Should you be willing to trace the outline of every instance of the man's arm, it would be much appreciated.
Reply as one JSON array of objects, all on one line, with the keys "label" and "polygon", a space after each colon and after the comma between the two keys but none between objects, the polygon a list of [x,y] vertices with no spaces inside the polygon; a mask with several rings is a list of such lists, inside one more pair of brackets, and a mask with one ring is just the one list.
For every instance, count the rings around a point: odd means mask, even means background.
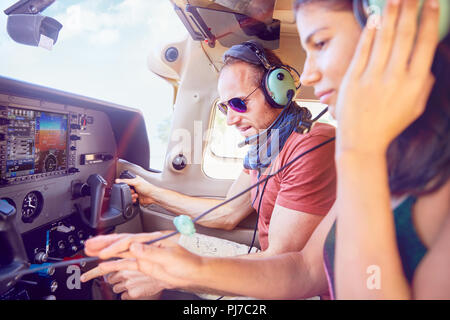
[{"label": "man's arm", "polygon": [[[186,215],[194,219],[207,210],[223,202],[223,200],[203,198],[189,196],[170,190],[154,186],[139,177],[135,179],[119,179],[115,182],[123,182],[135,187],[138,194],[139,200],[142,205],[155,204],[159,205],[177,215]],[[230,230],[234,229],[237,224],[250,214],[254,210],[251,206],[251,193],[250,192],[240,197],[217,209],[197,222],[206,227]],[[239,177],[234,181],[227,194],[227,200],[251,185],[251,180],[250,175],[242,171]]]},{"label": "man's arm", "polygon": [[259,258],[272,256],[283,253],[301,251],[304,247],[313,233],[315,229],[320,223],[325,216],[310,214],[286,208],[279,205],[275,205],[270,222],[268,235],[269,247],[264,251],[241,256],[243,258]]},{"label": "man's arm", "polygon": [[[285,253],[258,259],[243,259],[242,256],[225,258],[198,257],[201,262],[198,268],[190,268],[190,259],[171,260],[176,257],[182,258],[184,254],[177,255],[178,249],[185,251],[182,247],[170,248],[146,246],[137,255],[135,250],[131,251],[139,261],[140,271],[152,275],[152,271],[156,271],[155,276],[172,281],[184,283],[180,287],[188,290],[220,294],[247,296],[264,299],[302,299],[328,293],[328,284],[323,265],[323,248],[326,237],[336,217],[333,208],[315,230],[302,251]],[[185,277],[179,273],[189,272]],[[159,272],[164,269],[164,274]]]}]

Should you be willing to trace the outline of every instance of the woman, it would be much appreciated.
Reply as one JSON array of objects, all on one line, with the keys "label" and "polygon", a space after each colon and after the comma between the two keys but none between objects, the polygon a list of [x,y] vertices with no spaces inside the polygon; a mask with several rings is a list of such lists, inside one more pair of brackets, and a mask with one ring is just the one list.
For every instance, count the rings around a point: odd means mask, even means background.
[{"label": "woman", "polygon": [[450,285],[448,274],[450,267],[450,137],[449,118],[450,110],[448,89],[449,65],[448,37],[434,53],[438,42],[438,1],[426,0],[416,41],[418,0],[389,0],[380,27],[370,23],[362,31],[353,15],[351,0],[297,0],[295,8],[301,42],[307,53],[302,80],[304,85],[313,86],[322,103],[326,103],[338,121],[336,156],[338,175],[338,196],[334,206],[318,227],[303,250],[256,261],[239,258],[205,258],[191,254],[169,239],[147,246],[137,243],[156,238],[161,234],[115,235],[93,238],[86,243],[86,253],[104,258],[125,257],[130,259],[117,262],[107,262],[100,265],[106,273],[111,265],[120,263],[124,269],[137,269],[169,284],[171,288],[206,288],[261,298],[303,298],[330,292],[333,297],[341,299],[392,298],[450,298]]}]

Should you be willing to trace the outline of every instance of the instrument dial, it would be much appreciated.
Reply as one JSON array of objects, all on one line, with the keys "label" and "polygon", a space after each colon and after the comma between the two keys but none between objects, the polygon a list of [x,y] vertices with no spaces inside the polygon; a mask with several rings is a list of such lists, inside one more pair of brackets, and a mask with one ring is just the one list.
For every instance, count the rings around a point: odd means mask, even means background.
[{"label": "instrument dial", "polygon": [[42,195],[38,192],[36,191],[32,191],[34,192],[31,192],[26,195],[22,205],[22,220],[27,223],[31,223],[40,213],[42,209],[43,205],[43,199]]},{"label": "instrument dial", "polygon": [[45,165],[45,171],[47,172],[51,172],[56,170],[57,166],[57,161],[56,157],[52,154],[50,154],[46,157],[44,167]]}]

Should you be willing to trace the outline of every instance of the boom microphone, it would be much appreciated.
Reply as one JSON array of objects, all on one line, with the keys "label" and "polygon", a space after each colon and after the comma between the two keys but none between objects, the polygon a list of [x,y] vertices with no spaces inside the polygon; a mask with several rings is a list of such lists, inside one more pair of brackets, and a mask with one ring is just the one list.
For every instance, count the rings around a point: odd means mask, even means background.
[{"label": "boom microphone", "polygon": [[270,130],[271,130],[280,117],[282,116],[286,109],[291,103],[293,99],[295,94],[294,90],[290,90],[287,92],[288,102],[286,105],[283,109],[283,110],[269,127],[261,132],[261,133],[248,137],[246,137],[244,141],[240,142],[238,145],[239,149],[247,145],[252,144],[257,141],[259,137],[263,135]]}]

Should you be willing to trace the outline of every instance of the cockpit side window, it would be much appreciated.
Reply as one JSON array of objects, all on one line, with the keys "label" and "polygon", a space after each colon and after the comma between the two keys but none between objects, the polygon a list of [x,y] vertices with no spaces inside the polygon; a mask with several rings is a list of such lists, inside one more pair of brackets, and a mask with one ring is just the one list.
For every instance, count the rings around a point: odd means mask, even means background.
[{"label": "cockpit side window", "polygon": [[[219,179],[237,179],[243,168],[243,160],[248,150],[248,146],[243,148],[238,148],[238,145],[243,139],[236,128],[227,126],[226,122],[226,118],[221,112],[217,112],[217,106],[213,109],[208,142],[203,160],[203,169],[206,175],[212,178]],[[326,106],[315,100],[297,100],[296,102],[300,105],[308,108],[314,117],[318,115]],[[319,122],[327,123],[336,126],[336,121],[327,113],[319,119]]]}]

